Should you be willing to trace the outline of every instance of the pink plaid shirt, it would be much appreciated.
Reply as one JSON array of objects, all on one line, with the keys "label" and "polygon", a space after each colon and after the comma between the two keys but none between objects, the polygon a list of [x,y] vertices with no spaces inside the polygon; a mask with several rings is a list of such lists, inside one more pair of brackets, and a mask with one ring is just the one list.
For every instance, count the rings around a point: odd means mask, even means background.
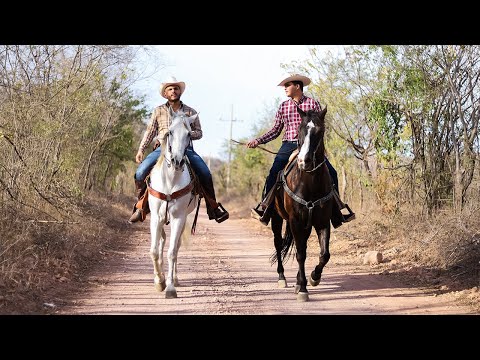
[{"label": "pink plaid shirt", "polygon": [[261,144],[265,144],[273,140],[279,136],[285,127],[285,130],[282,141],[294,141],[298,140],[298,128],[301,121],[301,117],[297,110],[297,104],[303,111],[314,110],[319,111],[322,109],[319,103],[315,100],[304,95],[303,95],[298,104],[291,98],[283,102],[276,113],[274,127],[256,140]]}]

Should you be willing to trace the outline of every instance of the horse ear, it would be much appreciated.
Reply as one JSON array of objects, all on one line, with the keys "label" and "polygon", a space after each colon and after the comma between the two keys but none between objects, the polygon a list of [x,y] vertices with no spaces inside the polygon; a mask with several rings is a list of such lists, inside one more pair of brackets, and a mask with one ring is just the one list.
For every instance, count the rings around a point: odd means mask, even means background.
[{"label": "horse ear", "polygon": [[196,120],[199,115],[199,113],[197,113],[193,115],[189,117],[188,116],[188,121],[190,125]]},{"label": "horse ear", "polygon": [[306,116],[306,112],[304,112],[298,105],[297,107],[297,111],[300,115],[302,118]]},{"label": "horse ear", "polygon": [[325,105],[324,109],[322,111],[322,117],[323,115],[324,117],[327,112],[327,105]]}]

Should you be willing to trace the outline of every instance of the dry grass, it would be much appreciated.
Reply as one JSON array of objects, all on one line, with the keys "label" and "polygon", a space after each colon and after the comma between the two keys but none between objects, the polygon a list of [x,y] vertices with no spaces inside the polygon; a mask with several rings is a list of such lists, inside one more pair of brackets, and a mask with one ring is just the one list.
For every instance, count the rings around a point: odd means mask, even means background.
[{"label": "dry grass", "polygon": [[480,314],[480,229],[480,221],[477,208],[466,209],[461,215],[456,215],[451,212],[441,211],[432,219],[426,220],[419,214],[409,208],[402,209],[394,215],[388,215],[372,212],[365,214],[357,213],[356,220],[333,231],[331,252],[342,255],[341,259],[362,266],[363,256],[367,251],[376,250],[383,254],[383,263],[372,266],[374,271],[399,278],[405,283],[437,290],[437,294],[453,292],[460,302],[468,303]]},{"label": "dry grass", "polygon": [[101,259],[102,249],[110,247],[120,233],[125,234],[130,230],[125,220],[129,215],[128,209],[131,205],[131,199],[117,197],[110,199],[98,195],[87,198],[70,216],[70,220],[62,222],[35,222],[17,218],[15,222],[3,220],[0,230],[2,239],[0,254],[0,314],[38,314],[47,313],[52,309],[50,304],[54,303],[75,286],[75,282],[83,278],[95,262]]}]

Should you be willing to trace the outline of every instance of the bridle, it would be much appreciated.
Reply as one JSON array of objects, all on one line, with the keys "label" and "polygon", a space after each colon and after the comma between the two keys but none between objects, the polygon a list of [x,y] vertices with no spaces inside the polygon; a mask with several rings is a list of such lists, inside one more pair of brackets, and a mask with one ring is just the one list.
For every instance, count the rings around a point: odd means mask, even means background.
[{"label": "bridle", "polygon": [[[170,136],[173,136],[172,131],[173,130],[169,130],[166,137],[167,152],[166,155],[170,155],[170,159],[166,156],[165,157],[165,161],[168,168],[170,168],[172,164],[172,161],[174,161],[173,157],[172,148],[170,140]],[[182,171],[184,167],[185,163],[186,151],[188,147],[188,145],[184,148],[184,152],[182,158],[178,164]],[[183,125],[188,131],[188,136],[190,139],[190,133],[191,129],[186,122],[187,121],[182,121]]]},{"label": "bridle", "polygon": [[314,172],[323,165],[326,161],[326,160],[324,156],[324,160],[319,164],[315,166],[316,161],[316,157],[315,155],[320,145],[320,142],[319,142],[313,153],[314,154],[312,163],[313,161],[314,168],[310,170],[301,170],[308,173],[312,173]]}]

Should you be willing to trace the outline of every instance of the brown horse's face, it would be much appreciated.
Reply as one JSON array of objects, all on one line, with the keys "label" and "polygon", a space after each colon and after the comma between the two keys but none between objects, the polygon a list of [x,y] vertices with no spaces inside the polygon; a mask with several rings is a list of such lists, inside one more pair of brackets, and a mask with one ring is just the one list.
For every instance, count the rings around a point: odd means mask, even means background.
[{"label": "brown horse's face", "polygon": [[324,118],[327,110],[325,106],[325,109],[319,112],[309,110],[305,112],[298,107],[297,110],[301,116],[302,120],[301,124],[299,126],[299,134],[298,139],[299,153],[297,159],[297,164],[300,169],[304,171],[312,171],[320,163],[324,160],[324,139],[325,125]]}]

